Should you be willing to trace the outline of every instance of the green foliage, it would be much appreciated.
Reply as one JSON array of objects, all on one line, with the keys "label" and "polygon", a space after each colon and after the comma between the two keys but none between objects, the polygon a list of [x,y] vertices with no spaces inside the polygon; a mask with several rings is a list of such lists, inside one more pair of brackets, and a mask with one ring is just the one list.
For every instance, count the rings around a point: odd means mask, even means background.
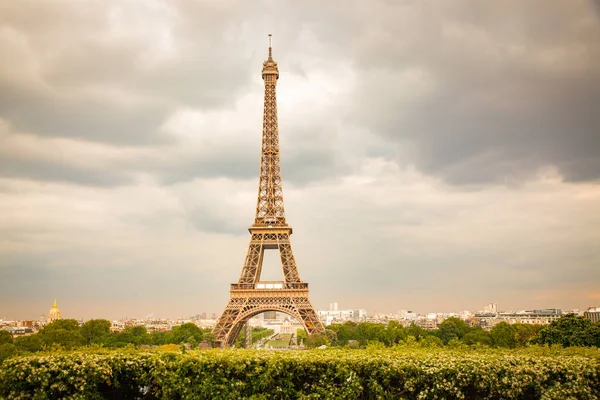
[{"label": "green foliage", "polygon": [[319,347],[324,345],[327,346],[333,346],[337,344],[337,335],[335,331],[326,328],[323,332],[309,334],[305,342],[306,347],[310,348],[314,348]]},{"label": "green foliage", "polygon": [[110,321],[103,319],[92,319],[83,324],[80,328],[80,333],[84,339],[85,343],[89,345],[93,343],[98,344],[105,342],[108,335],[110,335],[110,329],[111,325]]},{"label": "green foliage", "polygon": [[307,337],[308,339],[308,334],[304,329],[300,328],[296,331],[298,345],[299,344],[301,340],[306,341]]},{"label": "green foliage", "polygon": [[124,347],[130,345],[139,346],[144,344],[148,344],[151,340],[148,336],[146,332],[146,328],[142,326],[129,326],[124,328],[122,332],[116,332],[108,336],[104,336],[101,343],[109,347],[117,348]]},{"label": "green foliage", "polygon": [[406,329],[397,321],[391,321],[386,325],[385,338],[384,338],[386,346],[392,346],[396,344],[405,339],[406,339],[407,335]]},{"label": "green foliage", "polygon": [[600,355],[580,349],[573,355],[566,351],[540,347],[529,348],[525,351],[492,349],[482,351],[406,348],[383,349],[347,351],[341,350],[323,350],[283,352],[220,350],[180,352],[105,351],[64,352],[6,359],[0,366],[0,398],[41,399],[77,398],[82,399],[125,398],[167,399],[308,398],[336,399],[341,398],[356,399],[394,398],[413,399],[444,398],[451,399],[472,398],[481,399],[596,398],[600,387]]},{"label": "green foliage", "polygon": [[79,323],[74,319],[61,319],[53,322],[45,326],[39,333],[49,333],[53,331],[60,330],[73,331],[75,332],[79,330]]},{"label": "green foliage", "polygon": [[179,326],[174,327],[171,331],[167,333],[166,337],[167,343],[172,343],[176,344],[183,343],[188,343],[192,340],[198,343],[202,340],[203,334],[202,330],[196,325],[192,323],[186,323]]},{"label": "green foliage", "polygon": [[37,334],[19,337],[18,337],[13,341],[18,350],[24,352],[36,352],[41,351],[44,347],[44,343],[42,342],[41,335]]},{"label": "green foliage", "polygon": [[[147,334],[147,330],[145,326],[129,326],[131,327],[126,327],[124,331],[128,332],[129,333],[133,336],[135,337],[139,337],[143,336]],[[200,329],[193,324],[190,324],[189,325],[193,325],[196,329]],[[176,331],[175,330],[182,327],[177,327],[172,330]],[[188,325],[188,324],[184,324],[184,325]]]},{"label": "green foliage", "polygon": [[410,323],[412,324],[406,329],[407,338],[409,335],[418,340],[423,337],[428,336],[430,333],[424,329],[420,327],[414,323]]},{"label": "green foliage", "polygon": [[17,354],[17,349],[15,345],[11,343],[2,343],[4,344],[0,344],[0,364],[6,359],[12,356]]},{"label": "green foliage", "polygon": [[477,325],[476,327],[470,328],[469,332],[465,334],[462,338],[463,343],[470,345],[488,345],[488,346],[492,344],[492,340],[490,334],[481,327]]},{"label": "green foliage", "polygon": [[444,343],[443,342],[440,338],[432,335],[431,335],[423,337],[420,341],[419,339],[418,343],[419,347],[428,348],[439,347],[443,347]]},{"label": "green foliage", "polygon": [[73,319],[62,319],[53,322],[45,326],[39,333],[42,342],[47,346],[58,345],[66,349],[72,349],[81,346],[85,343],[85,340],[79,331],[79,323]]},{"label": "green foliage", "polygon": [[501,322],[493,327],[490,334],[492,340],[492,344],[497,347],[513,348],[516,347],[516,343],[515,336],[516,330],[513,325],[509,324],[506,322]]},{"label": "green foliage", "polygon": [[341,346],[346,346],[351,341],[357,341],[359,345],[364,347],[368,343],[377,341],[382,343],[387,346],[392,346],[403,340],[407,337],[406,329],[397,321],[390,321],[387,325],[367,322],[359,323],[349,321],[342,324],[331,324],[328,328],[336,333],[337,343]]},{"label": "green foliage", "polygon": [[543,326],[538,325],[524,324],[514,324],[513,326],[515,331],[514,335],[515,343],[517,347],[523,347],[529,344],[539,333]]},{"label": "green foliage", "polygon": [[583,317],[577,316],[573,314],[569,314],[563,316],[542,329],[535,341],[541,344],[558,344],[565,347],[574,346],[600,346],[600,324],[594,324],[589,320]]},{"label": "green foliage", "polygon": [[[349,321],[342,324],[331,324],[328,328],[336,332],[338,342],[341,346],[345,346],[349,340],[359,341],[358,337],[357,328],[358,324],[351,321]],[[308,338],[304,337],[305,341]]]},{"label": "green foliage", "polygon": [[[440,343],[430,338],[435,337],[440,339],[445,346],[451,343],[454,348],[459,345],[478,346],[489,346],[509,348],[524,347],[534,343],[559,344],[566,346],[578,345],[593,346],[600,346],[600,323],[594,324],[582,318],[573,316],[565,316],[548,327],[544,328],[538,325],[498,323],[489,333],[479,326],[470,327],[461,319],[452,317],[446,320],[435,330],[425,330],[414,324],[406,328],[396,321],[391,321],[387,325],[366,322],[362,323],[348,322],[330,325],[328,328],[337,333],[337,342],[340,347],[345,347],[352,341],[364,349],[369,343],[380,342],[389,348],[399,344],[406,345],[408,341],[420,342],[426,340],[420,345],[425,347],[436,346]],[[326,339],[316,337],[308,343],[315,345],[326,344]],[[540,337],[541,331],[545,334]]]},{"label": "green foliage", "polygon": [[464,335],[469,332],[469,328],[467,324],[462,320],[458,318],[454,317],[450,317],[441,323],[438,328],[437,336],[442,340],[444,344],[448,344],[451,340],[456,339],[462,339]]},{"label": "green foliage", "polygon": [[[214,344],[215,339],[214,335],[210,329],[204,329],[203,334],[203,341],[207,342],[211,347],[215,345]],[[267,336],[271,334],[273,333],[269,333]]]},{"label": "green foliage", "polygon": [[12,334],[5,330],[0,330],[0,345],[4,344],[8,344],[13,343],[13,341]]},{"label": "green foliage", "polygon": [[[425,330],[414,324],[404,328],[398,321],[391,321],[387,324],[347,322],[328,326],[325,332],[308,336],[304,330],[298,330],[298,345],[302,341],[307,347],[312,348],[323,345],[349,348],[382,347],[434,348],[448,346],[456,349],[465,346],[477,347],[488,346],[504,348],[522,348],[536,343],[541,344],[568,346],[593,346],[600,347],[600,323],[593,324],[589,321],[573,315],[567,315],[545,327],[535,325],[499,323],[488,333],[479,326],[468,327],[464,321],[456,318],[450,318],[443,322],[437,330]],[[0,344],[10,344],[11,340],[19,354],[33,353],[52,348],[74,349],[79,347],[95,345],[107,348],[118,348],[148,346],[160,347],[171,344],[193,349],[203,342],[213,345],[214,337],[210,329],[202,329],[191,323],[178,326],[167,332],[147,332],[144,326],[135,326],[127,327],[121,332],[110,332],[110,322],[106,320],[89,320],[81,326],[74,320],[65,319],[53,322],[36,334],[14,338],[5,331],[0,331]],[[253,343],[273,334],[272,330],[258,327],[253,329]],[[242,330],[235,347],[243,347],[245,331]]]}]

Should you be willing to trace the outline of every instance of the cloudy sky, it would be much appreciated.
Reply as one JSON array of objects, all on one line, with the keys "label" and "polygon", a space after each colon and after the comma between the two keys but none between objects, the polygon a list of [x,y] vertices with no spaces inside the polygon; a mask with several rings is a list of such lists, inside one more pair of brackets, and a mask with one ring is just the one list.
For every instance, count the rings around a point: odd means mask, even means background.
[{"label": "cloudy sky", "polygon": [[[545,307],[582,308],[600,304],[600,3],[586,0],[434,1],[265,2],[177,1],[19,1],[2,1],[0,17],[0,318],[36,318],[47,312],[56,296],[64,317],[187,316],[201,312],[220,313],[228,300],[228,284],[237,280],[246,253],[256,200],[262,116],[262,63],[267,55],[267,33],[273,33],[273,56],[279,64],[278,103],[286,213],[294,232],[292,242],[302,278],[310,283],[312,303],[319,310],[336,300],[342,308],[366,308],[369,312],[478,310],[491,301],[504,310]],[[266,255],[265,279],[282,277],[275,253]]]}]

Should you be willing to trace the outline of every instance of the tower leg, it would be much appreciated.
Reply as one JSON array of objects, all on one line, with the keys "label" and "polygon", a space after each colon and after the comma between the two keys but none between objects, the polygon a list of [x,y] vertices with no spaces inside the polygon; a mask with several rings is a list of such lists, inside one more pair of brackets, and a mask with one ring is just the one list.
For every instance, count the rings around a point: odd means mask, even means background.
[{"label": "tower leg", "polygon": [[251,347],[252,343],[252,328],[250,325],[249,319],[246,323],[245,328],[245,348],[248,349]]}]

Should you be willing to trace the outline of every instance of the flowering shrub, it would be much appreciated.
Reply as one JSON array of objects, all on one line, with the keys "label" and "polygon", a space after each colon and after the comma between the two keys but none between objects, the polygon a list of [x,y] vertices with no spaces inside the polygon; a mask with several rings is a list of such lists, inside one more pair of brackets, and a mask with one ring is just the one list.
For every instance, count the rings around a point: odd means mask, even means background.
[{"label": "flowering shrub", "polygon": [[545,348],[522,351],[478,351],[404,348],[395,349],[290,351],[281,352],[239,350],[217,350],[180,352],[168,351],[104,351],[99,349],[15,357],[5,360],[0,367],[0,398],[16,399],[97,398],[188,398],[199,399],[276,398],[329,398],[360,399],[391,398],[424,399],[434,398],[461,399],[465,398],[498,399],[572,398],[595,399],[600,391],[600,357],[597,353],[581,351],[566,352]]}]

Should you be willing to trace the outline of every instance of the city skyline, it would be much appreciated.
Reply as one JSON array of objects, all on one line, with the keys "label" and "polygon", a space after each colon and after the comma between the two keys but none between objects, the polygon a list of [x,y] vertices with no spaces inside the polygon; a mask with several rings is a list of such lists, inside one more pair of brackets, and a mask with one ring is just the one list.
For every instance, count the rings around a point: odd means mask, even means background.
[{"label": "city skyline", "polygon": [[[339,9],[333,3],[273,4],[161,2],[134,5],[117,2],[69,3],[59,9],[43,1],[22,1],[0,15],[0,85],[0,289],[0,317],[36,318],[47,313],[47,300],[57,298],[64,318],[111,318],[150,314],[171,317],[223,310],[229,296],[225,288],[237,279],[248,244],[247,228],[254,217],[261,137],[262,83],[258,70],[266,55],[266,35],[271,32],[282,78],[278,85],[279,120],[286,213],[294,232],[294,251],[303,280],[310,283],[312,305],[321,310],[334,299],[347,307],[390,312],[402,309],[444,312],[473,309],[494,300],[506,309],[533,308],[583,309],[600,304],[600,206],[599,116],[594,109],[600,99],[599,9],[593,1],[507,2],[477,6],[463,0],[442,4],[377,2]],[[267,258],[263,279],[280,279],[279,264]]]},{"label": "city skyline", "polygon": [[[581,309],[568,309],[557,307],[546,307],[537,309],[529,307],[519,307],[511,309],[504,308],[495,303],[489,303],[475,308],[456,310],[419,310],[407,308],[399,308],[391,311],[368,310],[361,307],[348,307],[335,301],[329,303],[327,307],[319,308],[314,309],[320,313],[359,310],[366,313],[369,318],[380,316],[395,316],[402,319],[402,313],[407,313],[422,317],[432,314],[447,315],[447,314],[466,315],[474,315],[478,313],[514,313],[527,312],[539,310],[560,310],[564,313],[575,312],[580,315],[588,309],[600,309],[600,307],[591,306]],[[67,315],[63,318],[85,321],[92,319],[106,319],[114,321],[140,320],[188,320],[195,319],[216,321],[220,313],[212,311],[202,310],[189,315],[157,315],[153,312],[143,315],[124,315],[116,317],[103,315],[86,318],[75,315]],[[12,316],[0,315],[0,321],[26,321],[47,320],[49,315],[59,309],[57,300],[55,299],[49,312],[47,310],[40,313],[37,317],[25,318]],[[258,314],[254,317],[262,318],[270,313],[277,313],[282,317],[286,317],[285,313],[278,311],[272,311]],[[61,312],[57,311],[60,317]]]}]

